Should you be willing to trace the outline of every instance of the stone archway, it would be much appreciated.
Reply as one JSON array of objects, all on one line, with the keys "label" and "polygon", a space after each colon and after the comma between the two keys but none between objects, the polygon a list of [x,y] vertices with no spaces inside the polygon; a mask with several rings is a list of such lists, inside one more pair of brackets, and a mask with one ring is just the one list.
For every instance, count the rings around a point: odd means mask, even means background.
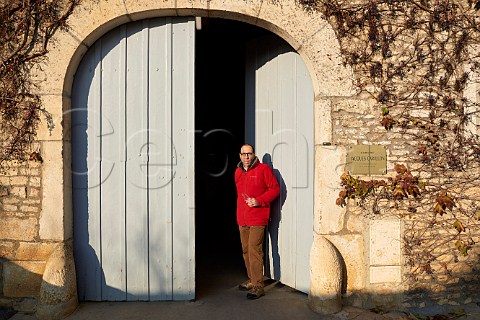
[{"label": "stone archway", "polygon": [[[43,207],[40,222],[40,235],[42,239],[67,243],[72,240],[72,224],[71,174],[70,167],[71,159],[70,122],[69,115],[73,77],[82,57],[91,45],[106,32],[122,24],[133,21],[160,16],[193,16],[223,18],[241,21],[267,29],[286,40],[302,57],[311,75],[315,97],[315,147],[315,174],[314,233],[316,238],[321,239],[325,235],[336,231],[336,224],[328,221],[338,221],[343,212],[330,200],[336,196],[335,186],[330,185],[336,164],[340,164],[344,151],[328,146],[332,139],[332,131],[330,109],[332,97],[348,97],[354,93],[351,71],[344,67],[341,59],[339,46],[332,28],[319,14],[307,13],[293,0],[277,5],[269,1],[256,1],[246,2],[242,0],[212,1],[206,2],[198,0],[192,1],[159,2],[126,0],[102,1],[83,1],[69,20],[70,31],[61,31],[56,34],[55,43],[48,55],[48,59],[35,75],[37,79],[43,79],[38,89],[44,103],[58,125],[51,133],[47,128],[40,128],[38,138],[42,145],[45,162],[43,173]],[[311,290],[317,295],[322,296],[322,290]],[[323,281],[317,279],[313,273],[312,281]],[[311,262],[313,271],[315,267],[315,262]],[[314,246],[320,242],[314,240]]]}]

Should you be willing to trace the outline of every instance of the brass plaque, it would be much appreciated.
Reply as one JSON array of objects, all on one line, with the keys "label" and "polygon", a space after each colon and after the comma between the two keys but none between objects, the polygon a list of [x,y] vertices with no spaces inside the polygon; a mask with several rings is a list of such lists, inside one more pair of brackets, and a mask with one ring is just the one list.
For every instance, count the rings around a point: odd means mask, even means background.
[{"label": "brass plaque", "polygon": [[386,174],[386,161],[387,159],[385,147],[381,146],[367,145],[357,145],[351,147],[348,153],[347,158],[347,168],[350,172],[350,174],[357,175],[381,175]]}]

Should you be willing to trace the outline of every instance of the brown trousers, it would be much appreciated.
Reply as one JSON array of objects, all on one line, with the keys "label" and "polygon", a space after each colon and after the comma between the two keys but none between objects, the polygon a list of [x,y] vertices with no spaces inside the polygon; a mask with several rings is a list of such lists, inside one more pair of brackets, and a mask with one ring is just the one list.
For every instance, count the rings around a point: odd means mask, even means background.
[{"label": "brown trousers", "polygon": [[251,282],[254,286],[259,286],[263,287],[263,246],[265,226],[239,226],[240,236],[243,255],[248,277]]}]

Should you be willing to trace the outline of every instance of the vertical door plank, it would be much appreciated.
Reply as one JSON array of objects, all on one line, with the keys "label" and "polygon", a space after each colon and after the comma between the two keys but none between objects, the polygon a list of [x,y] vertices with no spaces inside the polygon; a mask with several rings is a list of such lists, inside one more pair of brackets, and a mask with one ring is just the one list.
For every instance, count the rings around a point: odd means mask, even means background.
[{"label": "vertical door plank", "polygon": [[125,278],[125,211],[124,202],[125,196],[124,183],[125,179],[124,158],[123,154],[125,137],[125,131],[124,127],[125,119],[124,115],[125,97],[124,85],[125,81],[125,27],[121,27],[104,36],[102,40],[102,108],[101,112],[102,126],[102,174],[106,179],[102,182],[101,203],[102,220],[101,225],[102,249],[102,267],[105,279],[102,285],[102,300],[115,301],[125,300],[126,283]]},{"label": "vertical door plank", "polygon": [[267,45],[265,50],[257,53],[256,63],[260,63],[256,72],[256,99],[255,118],[257,119],[256,123],[255,132],[264,131],[264,133],[255,135],[255,143],[256,153],[262,161],[262,157],[266,152],[270,153],[274,150],[270,150],[270,141],[275,130],[274,115],[275,110],[271,108],[277,104],[278,93],[275,89],[277,84],[277,79],[276,68],[273,68],[277,61],[270,59],[276,54],[270,51],[271,48]]},{"label": "vertical door plank", "polygon": [[75,248],[78,289],[79,300],[101,301],[101,285],[102,277],[100,261],[101,257],[100,238],[100,183],[101,179],[100,162],[100,106],[101,54],[101,41],[99,41],[88,52],[83,59],[75,76],[72,100],[72,169],[73,197]]},{"label": "vertical door plank", "polygon": [[195,252],[194,205],[194,92],[194,31],[195,33],[194,22],[192,18],[179,18],[173,26],[172,54],[172,129],[174,133],[173,140],[173,157],[175,176],[173,186],[173,230],[174,240],[172,244],[173,248],[173,276],[174,300],[186,300],[194,298],[195,271]]},{"label": "vertical door plank", "polygon": [[294,54],[288,50],[287,46],[277,44],[277,57],[275,58],[278,77],[277,81],[279,84],[277,88],[278,94],[281,98],[279,102],[275,107],[276,122],[277,124],[272,143],[276,147],[273,158],[279,170],[283,180],[287,182],[288,191],[281,210],[281,228],[279,232],[279,248],[282,265],[282,282],[287,283],[295,284],[296,270],[296,228],[298,211],[297,209],[296,178],[295,174],[297,161],[297,156],[295,142],[295,122],[297,106],[295,103],[295,91],[296,79],[294,79]]},{"label": "vertical door plank", "polygon": [[147,92],[148,86],[148,28],[147,21],[141,21],[127,25],[127,56],[126,129],[127,138],[126,147],[127,161],[126,165],[127,177],[125,188],[126,200],[126,247],[127,262],[126,266],[127,274],[127,301],[148,300],[148,209],[147,176],[148,134],[147,130],[148,118],[148,96]]},{"label": "vertical door plank", "polygon": [[[297,155],[302,156],[297,159],[296,176],[296,190],[299,201],[297,201],[297,239],[296,258],[298,268],[303,268],[310,265],[310,252],[313,239],[313,202],[314,194],[313,177],[314,147],[313,142],[314,132],[313,109],[309,107],[314,105],[313,85],[307,68],[300,56],[296,55],[295,59],[296,65],[296,78],[298,79],[296,87],[296,98],[297,112],[296,127],[299,132],[296,143]],[[296,273],[296,288],[303,292],[309,292],[310,284],[310,273],[301,271]],[[304,201],[304,199],[312,199],[309,201]]]},{"label": "vertical door plank", "polygon": [[[87,294],[93,300],[101,299],[102,286],[101,285],[104,280],[101,264],[102,255],[101,248],[101,234],[100,230],[101,224],[101,209],[100,205],[101,199],[101,185],[104,177],[101,168],[101,136],[102,132],[101,123],[101,102],[101,73],[102,63],[96,65],[95,76],[92,86],[92,106],[90,106],[90,99],[88,106],[88,120],[89,126],[87,134],[88,138],[88,154],[93,154],[88,160],[89,171],[88,176],[89,183],[88,200],[88,231],[91,247],[96,254],[98,261],[92,261],[95,267],[91,276],[95,276],[95,280],[92,285]],[[95,49],[95,61],[101,61],[101,43]]]},{"label": "vertical door plank", "polygon": [[149,267],[150,281],[150,300],[172,300],[172,294],[172,182],[173,176],[172,172],[171,133],[171,72],[172,64],[171,46],[172,26],[170,18],[160,18],[151,21],[150,32],[149,97],[149,175],[149,211],[150,215],[149,226],[150,231],[149,236],[149,251],[150,263]]}]

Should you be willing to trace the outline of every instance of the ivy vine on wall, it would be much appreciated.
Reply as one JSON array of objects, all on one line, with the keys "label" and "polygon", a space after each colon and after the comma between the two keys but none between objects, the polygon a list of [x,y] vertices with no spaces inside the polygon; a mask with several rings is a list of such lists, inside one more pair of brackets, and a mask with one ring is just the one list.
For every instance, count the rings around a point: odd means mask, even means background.
[{"label": "ivy vine on wall", "polygon": [[39,123],[43,117],[50,131],[54,126],[51,115],[43,105],[31,73],[33,67],[45,59],[50,44],[56,31],[61,28],[67,28],[67,20],[80,0],[64,0],[60,1],[42,0],[0,0],[0,63],[0,171],[4,171],[10,161],[23,161],[31,159],[39,160],[38,150],[32,150],[32,144],[36,136]]},{"label": "ivy vine on wall", "polygon": [[[412,277],[418,279],[419,274],[432,274],[436,271],[448,272],[450,266],[469,253],[479,240],[480,200],[480,122],[477,85],[480,63],[480,19],[477,11],[480,6],[476,1],[438,0],[414,0],[404,1],[382,0],[344,1],[298,0],[307,11],[323,14],[336,32],[345,64],[353,68],[359,93],[375,99],[378,109],[379,123],[386,131],[385,139],[395,139],[407,152],[403,162],[395,164],[395,170],[383,179],[376,180],[365,177],[355,177],[346,172],[340,178],[342,189],[337,200],[337,205],[361,205],[371,215],[394,214],[404,219],[403,247]],[[366,140],[359,143],[375,143]]]}]

